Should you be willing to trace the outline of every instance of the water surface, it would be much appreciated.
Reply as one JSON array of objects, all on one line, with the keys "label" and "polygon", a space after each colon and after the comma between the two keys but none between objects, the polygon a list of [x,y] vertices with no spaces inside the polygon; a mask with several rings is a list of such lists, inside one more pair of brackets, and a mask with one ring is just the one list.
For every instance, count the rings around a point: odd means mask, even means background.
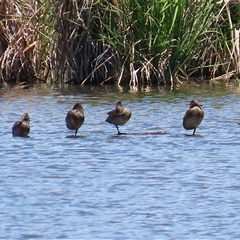
[{"label": "water surface", "polygon": [[[240,128],[240,89],[237,85],[229,86],[208,86],[170,91],[156,88],[151,91],[130,92],[126,89],[121,90],[109,87],[53,88],[38,86],[22,91],[0,91],[1,122],[0,155],[1,159],[0,194],[0,238],[32,239],[36,238],[49,239],[185,239],[240,239],[240,233],[240,184],[239,140]],[[187,136],[193,132],[182,128],[182,119],[191,99],[196,98],[204,107],[205,117],[196,132],[197,136]],[[120,128],[126,135],[117,136],[116,127],[105,122],[107,112],[113,109],[119,100],[133,112],[132,116],[128,123]],[[75,133],[66,128],[64,119],[66,114],[76,102],[81,102],[85,110],[85,121],[76,138],[70,137]],[[29,138],[12,137],[11,130],[13,123],[19,119],[24,112],[28,112],[31,119],[31,129]],[[168,134],[139,134],[148,132],[152,133],[164,130]]]}]

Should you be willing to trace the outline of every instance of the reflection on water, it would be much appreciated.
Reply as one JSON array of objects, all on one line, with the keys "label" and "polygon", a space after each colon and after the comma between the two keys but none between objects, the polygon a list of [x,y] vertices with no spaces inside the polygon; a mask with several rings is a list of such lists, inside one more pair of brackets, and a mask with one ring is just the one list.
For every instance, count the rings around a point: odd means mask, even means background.
[{"label": "reflection on water", "polygon": [[[0,217],[1,223],[0,234],[1,238],[35,238],[54,239],[58,238],[105,239],[229,239],[239,239],[239,198],[240,167],[238,154],[240,142],[239,138],[240,126],[236,123],[240,122],[240,95],[238,86],[210,86],[205,85],[195,89],[187,88],[170,91],[156,88],[149,92],[130,93],[126,88],[121,92],[110,87],[80,88],[63,88],[35,87],[29,90],[10,92],[0,92],[1,122],[1,138]],[[204,107],[205,117],[198,129],[196,137],[185,136],[192,133],[182,128],[182,118],[192,98],[196,98]],[[120,100],[132,111],[132,116],[128,123],[120,128],[128,134],[117,136],[115,127],[105,122],[108,111]],[[78,133],[78,137],[72,137],[73,133],[65,127],[65,115],[75,102],[81,102],[85,109],[85,121]],[[29,138],[13,138],[11,132],[12,125],[24,112],[28,112],[31,119],[31,130]]]}]

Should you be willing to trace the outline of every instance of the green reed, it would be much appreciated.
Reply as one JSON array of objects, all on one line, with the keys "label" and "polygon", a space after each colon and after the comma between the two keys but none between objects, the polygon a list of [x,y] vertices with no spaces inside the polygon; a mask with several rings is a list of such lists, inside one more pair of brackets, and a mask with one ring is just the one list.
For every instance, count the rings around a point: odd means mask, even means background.
[{"label": "green reed", "polygon": [[186,65],[194,56],[196,52],[200,50],[211,25],[214,20],[213,10],[215,6],[215,1],[194,1],[180,0],[176,1],[162,0],[155,1],[149,0],[135,0],[123,1],[119,0],[117,5],[111,8],[101,5],[106,12],[105,14],[108,18],[101,18],[104,28],[101,37],[111,45],[118,53],[121,59],[121,63],[128,71],[131,80],[129,84],[148,83],[152,83],[156,82],[160,83],[173,84],[176,79],[176,75],[179,71],[179,69],[183,69]]},{"label": "green reed", "polygon": [[[0,52],[2,55],[0,60],[2,76],[2,81],[21,81],[35,78],[43,81],[60,82],[79,84],[108,84],[116,83],[120,85],[128,83],[133,90],[138,89],[139,85],[164,84],[172,86],[192,78],[213,78],[223,76],[227,78],[240,74],[238,20],[239,10],[236,10],[236,4],[231,5],[217,4],[215,0],[204,1],[176,0],[50,0],[43,1],[26,0],[4,0],[6,8],[4,13],[2,8],[0,31],[5,34],[2,39]],[[7,13],[11,13],[11,18],[8,17]],[[16,13],[16,9],[22,10]],[[10,32],[13,28],[16,32]],[[8,59],[12,59],[10,65]]]}]

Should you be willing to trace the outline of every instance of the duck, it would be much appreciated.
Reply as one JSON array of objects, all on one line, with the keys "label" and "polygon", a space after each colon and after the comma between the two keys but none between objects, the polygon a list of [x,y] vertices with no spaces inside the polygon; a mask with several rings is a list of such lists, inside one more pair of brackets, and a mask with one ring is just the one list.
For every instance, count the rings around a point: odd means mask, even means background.
[{"label": "duck", "polygon": [[24,113],[22,116],[20,121],[15,122],[13,126],[12,127],[12,135],[14,136],[27,137],[30,131],[30,118],[28,114],[29,113]]},{"label": "duck", "polygon": [[193,134],[191,135],[195,135],[196,130],[198,126],[199,126],[202,121],[204,117],[204,112],[202,108],[199,104],[197,100],[191,100],[190,105],[190,109],[186,111],[186,112],[183,118],[183,127],[187,130],[192,130],[193,128]]},{"label": "duck", "polygon": [[120,100],[118,103],[117,101],[116,107],[115,109],[107,113],[108,115],[108,116],[105,121],[111,124],[115,125],[116,129],[117,127],[118,135],[124,134],[119,131],[119,125],[123,125],[128,122],[128,121],[131,117],[132,113],[130,109],[123,107],[123,106]]},{"label": "duck", "polygon": [[83,125],[85,117],[84,114],[84,109],[80,103],[76,103],[73,107],[72,110],[68,111],[68,112],[65,119],[66,125],[66,127],[70,130],[75,130],[75,135],[76,137],[79,128]]}]

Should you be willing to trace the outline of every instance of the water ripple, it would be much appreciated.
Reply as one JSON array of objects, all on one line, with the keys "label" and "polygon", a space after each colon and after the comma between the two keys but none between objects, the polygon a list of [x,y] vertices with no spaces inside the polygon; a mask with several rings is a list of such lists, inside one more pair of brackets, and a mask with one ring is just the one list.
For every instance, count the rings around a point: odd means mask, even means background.
[{"label": "water ripple", "polygon": [[[182,91],[170,93],[157,92],[135,95],[128,93],[108,93],[102,89],[79,94],[76,90],[73,95],[68,91],[56,89],[44,90],[36,88],[33,92],[29,91],[2,95],[0,103],[2,120],[1,141],[0,213],[1,225],[0,232],[1,238],[32,239],[36,238],[51,239],[74,239],[78,238],[89,239],[229,239],[239,239],[239,196],[240,169],[238,152],[240,127],[239,122],[240,110],[238,103],[239,94],[226,94],[214,96],[212,91],[196,92],[196,96],[205,108],[205,117],[197,132],[197,137],[185,136],[192,133],[182,129],[182,117],[187,108],[186,104],[194,97],[192,93],[185,95]],[[132,110],[133,114],[129,122],[120,128],[126,135],[117,136],[115,127],[105,122],[107,113],[119,99],[125,97],[124,104]],[[75,134],[66,128],[64,119],[68,110],[79,100],[86,109],[86,119],[76,138],[72,136]],[[11,126],[24,112],[29,112],[31,120],[30,138],[12,138],[11,133]]]}]

